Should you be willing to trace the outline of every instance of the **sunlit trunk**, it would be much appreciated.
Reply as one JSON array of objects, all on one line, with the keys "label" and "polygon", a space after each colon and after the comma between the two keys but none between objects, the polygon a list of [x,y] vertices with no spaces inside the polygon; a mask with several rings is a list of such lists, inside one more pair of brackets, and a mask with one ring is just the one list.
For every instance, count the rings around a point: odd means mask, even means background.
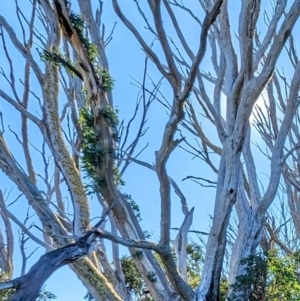
[{"label": "sunlit trunk", "polygon": [[[262,218],[258,219],[256,215],[252,211],[248,211],[250,212],[240,221],[238,235],[232,250],[230,271],[229,278],[229,284],[231,285],[235,283],[236,277],[240,276],[245,275],[245,265],[241,264],[241,260],[247,258],[251,255],[253,255],[259,243],[260,239],[260,234],[262,230]],[[245,296],[245,291],[244,289],[239,292],[238,290],[234,290],[235,296],[243,298],[240,300],[246,300],[250,296]],[[228,297],[232,297],[232,290],[230,290]]]},{"label": "sunlit trunk", "polygon": [[238,165],[239,156],[231,149],[232,145],[232,140],[228,139],[224,145],[223,154],[227,154],[221,160],[218,177],[216,200],[215,204],[213,224],[209,235],[203,271],[202,272],[202,280],[197,290],[197,301],[219,301],[219,286],[223,262],[226,246],[226,233],[233,206],[236,200],[239,177],[239,163]]}]

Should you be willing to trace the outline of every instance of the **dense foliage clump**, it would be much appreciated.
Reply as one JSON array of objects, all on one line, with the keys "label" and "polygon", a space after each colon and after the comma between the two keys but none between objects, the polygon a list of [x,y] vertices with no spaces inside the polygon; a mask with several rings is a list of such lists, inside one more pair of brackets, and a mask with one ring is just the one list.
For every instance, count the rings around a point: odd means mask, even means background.
[{"label": "dense foliage clump", "polygon": [[[245,267],[245,275],[237,277],[235,284],[232,287],[233,291],[244,291],[246,295],[249,291],[249,301],[263,300],[268,301],[287,301],[300,300],[300,284],[298,279],[300,266],[300,256],[299,252],[296,252],[291,255],[283,257],[279,256],[277,251],[273,250],[265,253],[261,253],[250,256],[242,261],[242,263]],[[239,295],[234,293],[230,301],[239,301]]]}]

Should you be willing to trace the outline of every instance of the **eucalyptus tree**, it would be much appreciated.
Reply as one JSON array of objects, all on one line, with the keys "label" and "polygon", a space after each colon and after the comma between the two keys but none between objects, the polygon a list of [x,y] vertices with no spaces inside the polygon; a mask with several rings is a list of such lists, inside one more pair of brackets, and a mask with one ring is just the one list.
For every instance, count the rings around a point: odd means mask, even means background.
[{"label": "eucalyptus tree", "polygon": [[[213,222],[208,240],[201,283],[196,291],[198,300],[215,300],[218,296],[218,289],[226,243],[226,231],[233,205],[235,204],[239,220],[237,239],[233,248],[229,282],[234,283],[235,278],[245,272],[240,260],[251,255],[259,244],[267,210],[274,200],[278,189],[283,164],[286,159],[283,152],[285,141],[292,126],[292,121],[298,109],[299,68],[298,61],[294,64],[294,70],[285,101],[285,109],[281,115],[282,123],[277,128],[270,157],[271,166],[269,183],[263,194],[259,188],[255,165],[250,144],[251,134],[250,119],[254,105],[263,94],[265,89],[276,76],[276,64],[299,16],[299,1],[277,1],[273,3],[272,11],[266,20],[267,27],[261,35],[258,29],[264,17],[264,9],[260,1],[242,1],[237,29],[239,52],[232,37],[231,26],[232,18],[226,1],[221,8],[221,12],[209,33],[213,70],[202,71],[199,67],[192,90],[207,116],[215,126],[222,146],[220,149],[211,142],[201,127],[196,115],[192,100],[187,101],[187,109],[190,119],[186,126],[200,138],[204,146],[204,155],[208,153],[207,148],[221,155],[218,175]],[[168,71],[168,76],[178,77],[177,83],[170,82],[174,92],[174,99],[178,96],[177,89],[183,84],[188,83],[187,79],[192,72],[196,57],[186,41],[168,0],[163,2],[180,42],[172,50],[160,21],[160,13],[156,5],[151,6],[154,24],[150,29],[160,42],[165,57],[166,65],[162,63],[151,50],[135,28],[122,12],[117,1],[113,1],[116,13],[140,43],[144,50],[164,76],[164,72]],[[185,10],[201,27],[201,23],[192,10],[174,0],[172,4]],[[209,1],[200,1],[204,8],[209,12],[214,4]],[[213,94],[207,91],[205,81],[213,84],[214,88]],[[177,49],[183,50],[184,55],[177,56]],[[187,69],[188,76],[182,73],[180,67]],[[176,101],[173,101],[172,112],[176,109]],[[204,160],[210,163],[208,154]],[[242,158],[245,163],[245,168],[241,165]],[[225,114],[221,113],[225,106]],[[189,59],[182,60],[182,56]],[[276,119],[275,115],[269,118]]]},{"label": "eucalyptus tree", "polygon": [[[17,133],[7,126],[7,112],[1,115],[0,154],[0,168],[20,191],[38,218],[40,234],[35,235],[31,228],[26,227],[7,205],[2,197],[0,201],[1,215],[7,232],[6,239],[0,237],[2,243],[1,262],[7,281],[0,284],[0,289],[16,289],[13,300],[35,300],[44,283],[56,269],[68,264],[95,300],[130,300],[120,260],[118,245],[126,246],[153,299],[158,300],[219,300],[220,282],[227,242],[227,231],[234,205],[238,219],[237,237],[232,248],[229,281],[233,286],[236,278],[247,273],[241,260],[254,254],[257,247],[263,240],[266,215],[278,192],[282,171],[288,172],[286,161],[299,145],[285,146],[287,136],[293,139],[292,130],[297,131],[298,89],[300,82],[300,67],[294,47],[287,48],[293,64],[290,83],[285,79],[285,86],[278,84],[278,61],[284,54],[287,40],[291,43],[292,33],[300,13],[300,1],[272,1],[269,9],[264,1],[252,0],[239,2],[239,18],[229,7],[232,3],[227,0],[199,0],[197,8],[203,11],[196,15],[195,3],[166,0],[133,1],[147,28],[152,36],[142,34],[142,29],[122,11],[128,3],[115,0],[104,2],[113,6],[116,15],[135,38],[146,55],[147,64],[152,64],[158,71],[171,92],[160,101],[160,86],[155,84],[153,90],[145,85],[146,71],[141,85],[142,97],[136,108],[142,111],[142,118],[133,140],[129,143],[131,119],[126,127],[120,120],[113,99],[113,82],[105,49],[112,36],[106,36],[102,22],[103,2],[97,7],[89,0],[68,1],[60,0],[29,0],[30,14],[24,14],[16,0],[16,13],[21,30],[12,27],[4,11],[0,15],[0,28],[3,56],[7,59],[1,73],[6,85],[0,88],[0,97],[20,119],[21,132]],[[187,283],[187,260],[188,232],[193,222],[194,208],[190,209],[184,194],[170,173],[167,164],[180,146],[201,159],[217,174],[213,220],[208,237],[200,284],[194,289]],[[159,184],[159,195],[161,207],[160,239],[156,242],[148,240],[139,222],[138,204],[127,194],[122,193],[123,177],[128,165],[139,164],[155,173]],[[251,140],[251,118],[255,103],[265,95],[266,88],[273,134],[268,160],[271,164],[268,183],[264,192],[259,186]],[[153,164],[138,159],[137,145],[146,132],[145,125],[150,104],[157,100],[163,104],[169,114],[167,122],[161,125],[162,139]],[[12,279],[13,234],[11,230],[11,220],[29,237],[47,251],[27,273]],[[172,187],[180,198],[184,220],[175,239],[171,240]],[[182,12],[194,22],[197,33],[191,38],[198,41],[197,49],[193,50],[181,25]],[[218,142],[213,141],[202,127],[200,118],[208,120],[218,136]],[[90,194],[99,201],[103,213],[90,212]],[[9,146],[7,139],[13,135],[20,145],[19,150]],[[21,59],[24,67],[20,85],[16,80],[20,73],[16,66]],[[112,255],[105,253],[104,239],[112,241]],[[235,290],[233,296],[247,301],[245,290]],[[295,187],[285,172],[290,199]],[[280,117],[274,114],[276,96],[281,104]],[[33,152],[38,150],[42,159],[40,164],[33,159]],[[91,215],[102,215],[98,222],[91,221]],[[107,219],[112,228],[110,232],[104,229]],[[36,146],[36,137],[40,137],[40,151]],[[212,153],[219,155],[219,160],[210,158]],[[280,98],[283,87],[287,93]],[[173,243],[176,261],[171,247]]]}]

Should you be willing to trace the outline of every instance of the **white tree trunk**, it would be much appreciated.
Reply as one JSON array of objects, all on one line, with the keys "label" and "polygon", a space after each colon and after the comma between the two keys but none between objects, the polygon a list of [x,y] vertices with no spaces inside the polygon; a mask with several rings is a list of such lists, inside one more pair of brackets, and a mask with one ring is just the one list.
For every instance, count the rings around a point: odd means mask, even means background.
[{"label": "white tree trunk", "polygon": [[[245,274],[245,266],[241,264],[241,260],[247,258],[254,253],[260,241],[262,228],[263,219],[260,216],[259,220],[253,211],[250,211],[244,218],[240,223],[238,229],[238,235],[233,247],[231,258],[230,272],[229,277],[229,284],[233,285],[237,276],[241,276]],[[245,297],[242,291],[240,298]],[[238,290],[234,295],[239,296]],[[228,296],[231,297],[231,289]]]}]

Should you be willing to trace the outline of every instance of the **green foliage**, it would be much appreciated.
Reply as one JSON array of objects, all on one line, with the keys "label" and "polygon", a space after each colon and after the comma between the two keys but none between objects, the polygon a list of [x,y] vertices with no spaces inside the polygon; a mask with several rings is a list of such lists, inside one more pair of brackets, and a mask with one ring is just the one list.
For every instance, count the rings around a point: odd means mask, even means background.
[{"label": "green foliage", "polygon": [[226,300],[228,293],[229,288],[229,284],[227,280],[228,279],[222,278],[221,277],[219,289],[220,289],[220,301],[226,301]]},{"label": "green foliage", "polygon": [[245,266],[245,271],[246,271],[245,275],[240,276],[236,277],[235,285],[232,285],[233,292],[231,301],[238,301],[240,297],[241,291],[246,297],[249,293],[249,301],[260,300],[265,300],[265,289],[267,270],[267,256],[264,254],[257,255],[252,255],[247,258],[242,260],[241,264]]},{"label": "green foliage", "polygon": [[[86,108],[81,109],[79,113],[79,121],[82,131],[82,151],[83,155],[81,161],[83,170],[86,172],[86,176],[93,184],[87,184],[86,187],[89,193],[100,192],[107,184],[105,178],[100,178],[97,172],[97,168],[101,168],[106,155],[112,153],[114,149],[104,149],[99,138],[96,134],[94,124],[94,117],[92,111],[87,107],[90,105],[87,95],[86,89],[82,89],[86,99]],[[80,14],[70,11],[70,20],[73,26],[76,31],[81,42],[87,50],[88,56],[94,68],[95,72],[98,72],[102,79],[102,88],[104,92],[108,92],[112,90],[114,85],[114,81],[111,77],[108,71],[106,71],[96,65],[96,61],[98,54],[97,46],[91,43],[90,42],[88,37],[85,33],[85,24]],[[43,61],[50,62],[58,66],[63,65],[67,70],[73,74],[78,72],[69,59],[65,59],[60,53],[44,51],[40,56]],[[105,118],[112,130],[112,139],[117,140],[116,130],[115,129],[119,122],[118,117],[118,111],[111,106],[107,106],[99,110],[99,115]],[[116,166],[113,171],[116,185],[125,185]]]},{"label": "green foliage", "polygon": [[[96,74],[101,77],[102,86],[101,87],[104,92],[111,92],[115,84],[115,80],[110,75],[109,71],[105,70],[97,64],[98,50],[96,45],[90,42],[88,36],[84,33],[85,25],[81,15],[71,11],[69,16],[72,25],[77,33],[80,40],[87,52],[89,58]],[[45,62],[50,62],[58,66],[63,65],[67,70],[70,74],[74,75],[77,69],[69,58],[58,52],[60,51],[55,51],[51,52],[44,50],[40,55],[41,60]],[[109,114],[116,113],[119,113],[111,108]],[[115,119],[113,123],[117,124],[119,120]]]},{"label": "green foliage", "polygon": [[92,62],[96,62],[95,61],[98,55],[98,50],[96,45],[89,42],[87,47],[88,55]]},{"label": "green foliage", "polygon": [[125,182],[122,178],[118,168],[115,166],[113,171],[115,183],[118,186],[125,186],[126,183]]},{"label": "green foliage", "polygon": [[89,58],[91,59],[92,63],[94,63],[98,55],[98,53],[97,46],[91,43],[84,33],[85,26],[82,17],[78,14],[72,11],[70,14],[70,20],[72,24],[72,25],[76,31],[80,40],[85,47],[88,53]]},{"label": "green foliage", "polygon": [[[237,277],[235,284],[231,287],[233,291],[232,299],[226,300],[229,288],[227,279],[220,279],[220,300],[234,301],[243,300],[245,296],[249,295],[248,301],[293,301],[300,300],[300,285],[297,277],[297,273],[300,269],[300,252],[297,252],[290,256],[281,257],[274,251],[264,254],[261,253],[250,256],[241,262],[245,267],[246,272],[244,276]],[[128,291],[141,298],[146,288],[145,284],[135,266],[132,257],[124,256],[121,260],[122,267],[124,274],[126,284]],[[198,245],[194,244],[187,245],[188,263],[188,283],[194,290],[200,282],[200,267],[203,260],[202,251]],[[156,277],[155,273],[149,273],[147,276],[150,281],[155,281]],[[142,254],[141,250],[136,256]]]},{"label": "green foliage", "polygon": [[40,294],[37,300],[38,301],[46,301],[50,300],[57,299],[57,296],[55,295],[51,292],[43,290]]},{"label": "green foliage", "polygon": [[43,62],[48,62],[52,63],[57,66],[61,66],[63,65],[69,73],[73,76],[74,74],[74,70],[76,70],[76,67],[75,67],[70,59],[62,54],[58,51],[54,51],[50,52],[44,49],[42,53],[40,53],[40,57]]},{"label": "green foliage", "polygon": [[115,84],[115,80],[111,77],[109,72],[104,70],[102,72],[102,89],[106,92],[111,92]]},{"label": "green foliage", "polygon": [[200,264],[203,260],[202,251],[200,246],[194,243],[187,245],[187,252],[188,258],[187,267],[188,265],[187,272],[187,279],[190,286],[194,289],[197,287],[200,281]]},{"label": "green foliage", "polygon": [[145,289],[146,288],[144,283],[136,267],[132,258],[128,256],[123,256],[121,259],[121,264],[125,279],[126,286],[128,293],[132,293],[137,296],[142,296]]},{"label": "green foliage", "polygon": [[[137,250],[133,257],[124,256],[121,259],[121,264],[125,279],[126,286],[129,293],[133,293],[135,296],[139,297],[144,296],[144,292],[147,290],[144,282],[134,263],[133,258],[138,259],[138,260],[142,259],[143,254],[143,250]],[[202,251],[199,245],[193,244],[188,244],[187,248],[188,260],[188,282],[191,287],[194,288],[199,284],[200,278],[200,262],[203,261]],[[157,280],[155,272],[151,272],[146,276],[149,280],[154,282]],[[176,260],[175,251],[176,250],[172,249],[172,254]],[[156,255],[159,263],[161,264],[160,258]],[[153,300],[152,298],[144,299],[145,300]],[[224,287],[226,286],[226,281],[224,281]],[[223,295],[227,295],[227,291]],[[223,291],[226,289],[224,288]]]},{"label": "green foliage", "polygon": [[136,259],[141,260],[143,259],[143,251],[141,250],[137,250],[133,256],[132,257]]},{"label": "green foliage", "polygon": [[96,64],[94,64],[94,68],[97,75],[101,78],[102,82],[101,87],[104,92],[111,92],[115,85],[115,81],[111,76],[109,72],[110,71],[105,70],[100,66],[99,66]]},{"label": "green foliage", "polygon": [[84,297],[84,300],[91,301],[95,301],[95,300],[89,292],[88,291]]},{"label": "green foliage", "polygon": [[89,59],[90,59],[96,73],[101,77],[102,81],[102,88],[104,92],[111,92],[114,86],[115,82],[115,81],[111,76],[109,72],[105,70],[98,66],[96,60],[97,60],[98,52],[97,45],[91,43],[89,39],[84,32],[85,28],[85,25],[81,15],[78,14],[72,11],[70,14],[70,20],[73,26],[76,31],[81,42],[84,46],[87,51]]},{"label": "green foliage", "polygon": [[[7,289],[9,290],[4,290],[0,291],[0,301],[6,301],[10,300],[13,295],[14,295],[15,289]],[[0,273],[0,282],[4,282],[8,280],[9,280],[6,274],[4,273]]]},{"label": "green foliage", "polygon": [[[88,179],[91,180],[92,184],[85,185],[90,193],[96,192],[100,192],[106,185],[105,179],[101,178],[97,175],[97,168],[102,166],[105,155],[112,152],[112,149],[107,149],[103,148],[96,134],[94,124],[94,117],[90,108],[81,108],[79,116],[79,123],[81,127],[82,133],[82,155],[81,162],[83,170],[85,171]],[[115,126],[118,122],[117,112],[112,109],[109,105],[106,109],[101,110],[100,115],[108,121],[110,126]],[[125,185],[125,183],[122,179],[118,169],[115,167],[113,172],[116,185]]]},{"label": "green foliage", "polygon": [[129,204],[138,220],[139,221],[141,221],[141,214],[139,206],[132,198],[131,195],[127,194],[124,193],[123,195],[125,199]]},{"label": "green foliage", "polygon": [[40,59],[44,62],[48,62],[52,63],[57,66],[60,66],[61,64],[62,63],[58,60],[57,59],[57,55],[56,53],[52,53],[45,50],[44,49],[42,53],[39,53],[40,57]]},{"label": "green foliage", "polygon": [[81,161],[83,170],[86,172],[88,179],[92,180],[92,184],[87,187],[91,189],[91,192],[97,191],[97,192],[101,191],[101,188],[105,187],[106,182],[102,179],[98,179],[96,167],[101,166],[106,150],[102,149],[99,143],[95,132],[94,125],[94,118],[92,113],[90,109],[84,108],[80,110],[79,122],[82,130],[83,141],[82,150],[83,155]]},{"label": "green foliage", "polygon": [[270,252],[268,258],[268,268],[269,274],[267,286],[267,300],[278,301],[280,300],[285,301],[296,300],[300,300],[300,285],[297,276],[296,272],[298,272],[300,267],[299,252],[294,253],[293,255],[282,258],[278,257],[276,252]]},{"label": "green foliage", "polygon": [[118,110],[113,108],[112,106],[108,105],[104,108],[99,109],[99,115],[100,115],[106,119],[111,127],[114,127],[118,125],[119,123],[118,115],[119,111]]},{"label": "green foliage", "polygon": [[233,295],[230,301],[238,301],[240,298],[240,292],[245,295],[249,295],[249,301],[263,300],[268,301],[287,301],[300,300],[300,286],[296,272],[300,269],[299,253],[294,253],[293,255],[284,257],[279,257],[277,251],[273,250],[268,253],[252,255],[242,261],[242,263],[245,267],[245,275],[237,277],[234,285],[232,285]]},{"label": "green foliage", "polygon": [[147,277],[149,281],[154,283],[155,282],[157,281],[156,273],[152,271],[148,272],[148,273]]},{"label": "green foliage", "polygon": [[111,92],[115,84],[115,80],[113,79],[108,71],[102,69],[101,67],[97,66],[97,62],[96,62],[98,54],[98,50],[96,45],[90,42],[89,38],[85,35],[84,31],[85,27],[84,21],[80,15],[73,12],[71,12],[70,15],[70,20],[73,26],[77,33],[80,40],[86,49],[88,54],[89,59],[90,59],[96,73],[101,77],[102,81],[102,88],[104,92]]},{"label": "green foliage", "polygon": [[144,233],[146,239],[150,239],[152,236],[153,234],[154,233],[146,230],[142,232]]}]

